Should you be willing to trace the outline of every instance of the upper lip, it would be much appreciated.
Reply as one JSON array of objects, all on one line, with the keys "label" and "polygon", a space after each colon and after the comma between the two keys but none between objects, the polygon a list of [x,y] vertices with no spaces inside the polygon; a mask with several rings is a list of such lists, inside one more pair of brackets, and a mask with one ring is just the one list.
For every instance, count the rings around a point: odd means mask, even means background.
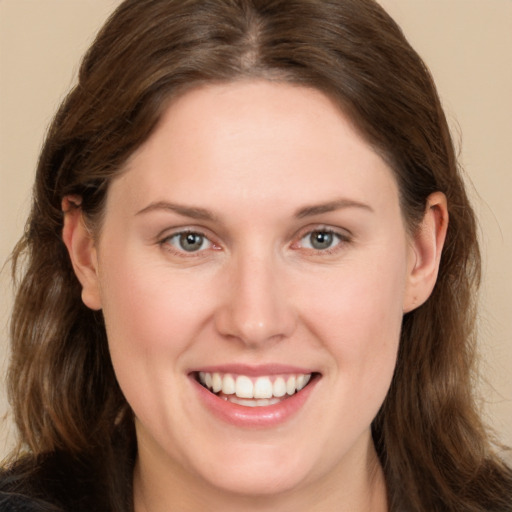
[{"label": "upper lip", "polygon": [[201,366],[193,369],[188,373],[195,373],[200,372],[244,375],[253,377],[289,374],[305,374],[318,373],[314,370],[315,369],[291,365],[286,365],[278,363],[262,364],[258,365],[236,364],[230,363],[232,364],[225,364],[206,366]]}]

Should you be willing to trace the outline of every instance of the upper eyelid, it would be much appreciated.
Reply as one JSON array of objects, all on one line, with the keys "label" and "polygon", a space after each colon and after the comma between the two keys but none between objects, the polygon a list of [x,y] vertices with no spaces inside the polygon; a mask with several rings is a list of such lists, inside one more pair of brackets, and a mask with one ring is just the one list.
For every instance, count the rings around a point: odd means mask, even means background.
[{"label": "upper eyelid", "polygon": [[[312,230],[307,232],[298,238],[299,242],[305,239],[309,236],[314,233],[328,233],[334,235],[334,237],[337,237],[338,241],[335,245],[338,245],[343,243],[347,243],[351,241],[352,237],[349,236],[334,230],[324,229],[320,229],[316,230]],[[320,252],[324,252],[324,250],[319,250]],[[294,244],[296,243],[298,242],[294,242]]]},{"label": "upper eyelid", "polygon": [[[353,242],[354,238],[353,234],[347,229],[339,227],[335,227],[323,224],[325,225],[319,225],[309,226],[299,231],[293,238],[289,246],[293,250],[300,250],[305,251],[309,254],[322,255],[326,256],[336,254],[343,249],[343,247]],[[331,233],[337,237],[338,237],[338,241],[330,247],[325,249],[317,249],[306,247],[301,247],[300,245],[303,239],[315,232],[324,232]]]},{"label": "upper eyelid", "polygon": [[[200,230],[195,229],[180,229],[176,231],[170,232],[166,234],[164,229],[163,235],[157,239],[157,245],[165,251],[170,253],[176,257],[185,258],[196,258],[205,257],[213,247],[217,247],[217,244],[208,236]],[[184,234],[196,234],[204,237],[208,243],[207,247],[193,251],[187,251],[184,249],[178,247],[170,240]]]},{"label": "upper eyelid", "polygon": [[155,238],[159,241],[164,241],[177,235],[190,233],[197,234],[203,236],[212,242],[212,236],[204,229],[195,227],[191,227],[167,228],[160,231]]},{"label": "upper eyelid", "polygon": [[[193,233],[203,236],[213,244],[218,245],[226,245],[219,241],[219,237],[215,236],[210,230],[196,226],[181,226],[183,227],[167,228],[161,230],[155,238],[159,243],[178,235],[188,233]],[[326,224],[311,224],[295,231],[295,234],[291,236],[291,244],[295,243],[311,233],[324,231],[335,234],[343,239],[353,239],[354,235],[348,228],[336,227]]]},{"label": "upper eyelid", "polygon": [[301,228],[297,233],[294,238],[297,239],[301,239],[305,236],[311,233],[318,232],[327,232],[332,233],[338,235],[343,238],[348,238],[352,239],[354,235],[351,231],[346,228],[336,227],[324,224],[318,225],[311,225]]},{"label": "upper eyelid", "polygon": [[166,229],[162,230],[156,238],[156,243],[161,246],[168,245],[173,247],[173,251],[181,253],[181,252],[185,253],[187,252],[182,250],[170,243],[170,240],[181,235],[188,234],[196,234],[205,238],[208,242],[208,247],[200,250],[187,253],[189,257],[195,254],[201,253],[209,249],[214,246],[220,245],[214,240],[212,236],[208,235],[203,229],[191,228],[176,228],[174,229]]}]

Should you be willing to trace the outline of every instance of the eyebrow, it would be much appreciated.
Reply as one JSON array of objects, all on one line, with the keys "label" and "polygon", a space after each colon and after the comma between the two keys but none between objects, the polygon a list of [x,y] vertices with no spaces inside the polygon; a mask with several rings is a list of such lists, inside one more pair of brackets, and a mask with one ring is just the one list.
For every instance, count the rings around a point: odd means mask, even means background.
[{"label": "eyebrow", "polygon": [[178,214],[187,217],[199,220],[207,220],[212,221],[216,220],[216,216],[213,213],[206,209],[198,207],[191,207],[169,202],[165,201],[158,201],[150,204],[135,214],[139,215],[155,211],[170,211]]},{"label": "eyebrow", "polygon": [[307,206],[298,210],[295,215],[295,217],[300,219],[306,217],[327,213],[346,208],[359,208],[371,212],[375,211],[368,205],[357,201],[346,199],[340,199],[316,205]]},{"label": "eyebrow", "polygon": [[[180,215],[194,219],[201,220],[215,221],[217,218],[213,213],[206,209],[199,207],[186,206],[165,201],[157,201],[150,204],[135,214],[140,215],[155,211],[168,211],[176,213]],[[330,212],[346,208],[358,208],[373,212],[373,210],[369,205],[352,200],[346,199],[340,199],[316,205],[312,205],[301,208],[296,212],[294,216],[299,219]]]}]

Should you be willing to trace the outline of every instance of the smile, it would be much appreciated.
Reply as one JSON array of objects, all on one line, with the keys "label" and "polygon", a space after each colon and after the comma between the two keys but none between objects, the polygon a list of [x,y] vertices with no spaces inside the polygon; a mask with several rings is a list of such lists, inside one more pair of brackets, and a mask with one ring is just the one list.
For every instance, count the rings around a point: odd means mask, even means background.
[{"label": "smile", "polygon": [[198,378],[199,382],[210,391],[226,401],[249,407],[259,407],[277,404],[281,402],[288,397],[293,395],[302,390],[310,381],[312,374],[275,375],[269,376],[250,377],[245,375],[237,375],[216,372],[212,373],[208,372],[198,372]]},{"label": "smile", "polygon": [[197,369],[188,374],[201,404],[214,416],[223,422],[239,428],[250,429],[272,428],[284,424],[306,409],[310,397],[322,379],[322,374],[304,369],[282,365],[269,364],[256,367],[241,365],[230,365],[222,367]]}]

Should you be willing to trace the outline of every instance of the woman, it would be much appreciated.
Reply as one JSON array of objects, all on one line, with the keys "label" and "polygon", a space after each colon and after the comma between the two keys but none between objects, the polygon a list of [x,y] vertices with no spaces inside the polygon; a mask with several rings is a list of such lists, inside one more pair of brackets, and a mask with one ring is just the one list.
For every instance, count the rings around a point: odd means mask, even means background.
[{"label": "woman", "polygon": [[429,73],[392,20],[372,1],[247,0],[213,1],[127,0],[112,16],[83,60],[78,83],[59,110],[42,151],[28,231],[13,255],[16,269],[25,258],[13,318],[10,393],[23,451],[1,477],[2,510],[242,510],[511,511],[512,472],[497,456],[477,414],[471,391],[474,302],[480,267],[474,217],[460,177],[446,121]]}]

